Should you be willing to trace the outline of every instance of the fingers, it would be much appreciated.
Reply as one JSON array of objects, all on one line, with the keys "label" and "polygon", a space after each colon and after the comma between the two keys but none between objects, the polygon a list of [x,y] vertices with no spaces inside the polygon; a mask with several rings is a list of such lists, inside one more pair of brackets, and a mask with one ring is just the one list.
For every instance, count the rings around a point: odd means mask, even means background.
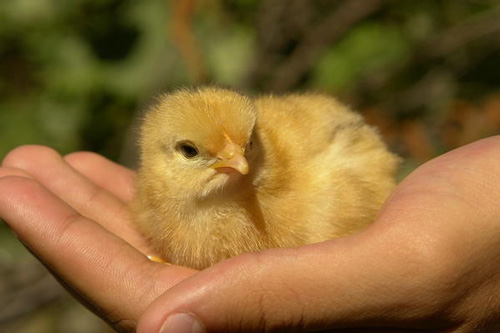
[{"label": "fingers", "polygon": [[[41,146],[24,146],[14,150],[5,157],[2,166],[21,170],[38,181],[48,189],[67,203],[81,214],[93,220],[98,222],[106,228],[124,239],[135,247],[146,253],[151,254],[149,247],[132,225],[131,218],[126,204],[108,191],[91,181],[68,164],[57,152],[50,148]],[[125,193],[121,196],[125,198],[132,192],[130,178],[130,174],[115,165],[106,163],[102,161],[84,164],[82,157],[74,156],[70,160],[87,170],[93,166],[103,169],[86,172],[92,174],[93,178],[108,179],[106,183],[108,187],[114,182],[116,186],[113,190],[114,193]],[[97,173],[101,172],[102,176],[96,177]]]},{"label": "fingers", "polygon": [[97,224],[81,215],[35,181],[20,177],[2,177],[0,181],[0,215],[24,243],[57,275],[93,305],[96,312],[117,326],[132,331],[135,327],[136,320],[150,302],[166,289],[194,272],[183,268],[153,263],[121,239],[113,235]]},{"label": "fingers", "polygon": [[64,159],[75,169],[99,186],[105,189],[120,199],[125,202],[130,202],[133,197],[133,186],[135,179],[135,173],[131,170],[123,166],[113,162],[100,155],[90,152],[76,152],[65,156]]}]

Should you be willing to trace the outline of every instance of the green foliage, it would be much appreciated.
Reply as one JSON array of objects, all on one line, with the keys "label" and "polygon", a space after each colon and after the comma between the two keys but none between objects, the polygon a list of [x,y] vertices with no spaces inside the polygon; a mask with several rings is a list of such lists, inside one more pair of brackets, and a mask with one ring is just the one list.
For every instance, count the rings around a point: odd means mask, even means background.
[{"label": "green foliage", "polygon": [[[120,145],[114,145],[112,150],[106,150],[107,132],[122,131],[118,134],[123,140],[126,124],[130,123],[138,100],[149,93],[148,86],[152,84],[158,72],[154,59],[159,62],[163,54],[167,54],[163,40],[167,9],[161,1],[152,1],[139,6],[120,1],[76,1],[70,5],[66,2],[53,0],[37,1],[25,1],[1,2],[0,17],[6,18],[0,26],[0,58],[2,62],[0,80],[1,93],[0,116],[0,157],[17,145],[33,143],[50,145],[65,153],[75,150],[93,148],[117,159]],[[82,134],[93,137],[93,141],[103,140],[103,146],[89,145]],[[94,137],[92,133],[95,127],[100,129]]]},{"label": "green foliage", "polygon": [[[121,0],[19,0],[0,2],[0,135],[0,157],[18,145],[31,143],[51,145],[63,153],[83,149],[92,150],[118,160],[129,128],[137,111],[145,108],[159,92],[177,87],[208,82],[246,88],[252,92],[265,88],[273,91],[280,82],[280,76],[273,77],[300,46],[308,32],[328,19],[343,2],[336,4],[319,1],[297,2],[290,6],[243,0],[231,1],[192,2],[194,11],[181,17],[172,4],[159,0],[143,1]],[[435,105],[441,106],[460,91],[474,98],[498,86],[499,80],[487,69],[499,62],[494,45],[486,41],[471,48],[469,42],[449,52],[449,58],[418,59],[421,46],[434,37],[441,35],[476,16],[495,12],[494,1],[437,1],[425,0],[417,2],[392,2],[382,6],[370,16],[352,25],[329,45],[319,45],[321,51],[298,78],[294,88],[321,90],[351,98],[354,104],[385,103],[394,115],[421,110],[423,106],[412,103],[410,97],[398,102],[398,96],[406,96],[424,77],[436,86],[447,87]],[[186,32],[192,34],[195,45],[190,45],[185,36]],[[196,65],[189,58],[196,55],[197,48],[200,64]],[[466,85],[457,82],[460,78],[473,82]],[[197,67],[201,68],[198,77],[193,76]],[[434,67],[439,68],[440,75],[435,75]],[[184,26],[180,32],[172,27]],[[363,95],[363,103],[355,101]],[[176,41],[175,34],[183,37]],[[477,39],[486,38],[479,33]],[[461,38],[460,33],[452,38]]]},{"label": "green foliage", "polygon": [[208,66],[213,74],[213,80],[221,84],[232,86],[238,86],[247,73],[247,70],[251,62],[252,52],[254,48],[254,36],[251,30],[237,26],[233,30],[222,33],[215,38],[209,39],[209,42],[204,44],[204,51],[206,51]]},{"label": "green foliage", "polygon": [[[363,14],[364,7],[341,11],[353,1],[303,0],[285,1],[217,0],[145,1],[123,0],[4,0],[0,2],[0,160],[11,149],[24,144],[41,144],[53,147],[62,153],[80,150],[90,150],[134,166],[133,126],[137,113],[147,108],[156,94],[180,87],[210,83],[228,85],[251,92],[280,93],[292,90],[321,90],[338,96],[366,115],[371,122],[379,127],[391,146],[406,159],[401,174],[406,175],[420,163],[439,153],[485,136],[500,133],[500,94],[500,47],[498,40],[500,29],[500,7],[497,0],[476,0],[366,1],[367,5],[379,4]],[[52,307],[24,317],[15,318],[0,327],[0,331],[25,332],[98,332],[103,324],[90,321],[90,315],[59,297],[52,301]],[[0,231],[0,269],[13,266],[26,254],[4,226]],[[0,288],[9,291],[8,274],[0,270]],[[59,319],[53,314],[62,312],[66,319]]]},{"label": "green foliage", "polygon": [[313,81],[318,88],[326,88],[338,93],[345,93],[353,89],[362,76],[383,72],[391,67],[397,67],[406,62],[410,51],[410,46],[401,28],[392,24],[385,24],[374,22],[369,22],[355,28],[342,40],[334,46],[325,52],[319,61],[314,73]]}]

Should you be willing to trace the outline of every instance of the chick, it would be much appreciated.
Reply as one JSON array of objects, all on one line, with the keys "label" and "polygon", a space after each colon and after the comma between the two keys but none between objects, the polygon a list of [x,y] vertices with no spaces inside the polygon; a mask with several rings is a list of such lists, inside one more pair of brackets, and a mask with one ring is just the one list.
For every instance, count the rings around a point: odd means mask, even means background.
[{"label": "chick", "polygon": [[204,268],[240,253],[278,247],[295,247],[351,234],[363,228],[373,221],[378,210],[395,184],[394,175],[399,159],[387,150],[376,131],[365,123],[361,117],[332,98],[317,94],[295,94],[278,97],[271,96],[252,99],[234,91],[211,87],[194,90],[183,90],[161,96],[157,105],[145,114],[140,133],[141,162],[132,209],[137,226],[165,261],[198,269]]}]

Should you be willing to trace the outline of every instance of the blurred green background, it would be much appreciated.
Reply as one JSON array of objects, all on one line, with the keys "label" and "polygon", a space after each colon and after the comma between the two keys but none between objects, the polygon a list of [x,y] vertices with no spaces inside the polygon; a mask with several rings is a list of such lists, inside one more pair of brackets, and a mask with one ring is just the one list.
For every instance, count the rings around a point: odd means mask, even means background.
[{"label": "blurred green background", "polygon": [[[185,86],[214,83],[231,86],[251,94],[314,90],[332,94],[362,112],[369,122],[379,127],[392,149],[405,158],[401,176],[434,156],[480,138],[500,133],[500,4],[498,0],[439,0],[401,1],[367,0],[262,0],[204,0],[150,1],[116,0],[18,0],[0,2],[0,158],[16,146],[35,143],[49,145],[64,154],[77,150],[91,150],[132,167],[136,164],[134,120],[138,111],[145,109],[157,93]],[[0,236],[0,331],[44,333],[55,332],[110,332],[101,322],[69,298],[66,294],[25,251],[3,225]]]}]

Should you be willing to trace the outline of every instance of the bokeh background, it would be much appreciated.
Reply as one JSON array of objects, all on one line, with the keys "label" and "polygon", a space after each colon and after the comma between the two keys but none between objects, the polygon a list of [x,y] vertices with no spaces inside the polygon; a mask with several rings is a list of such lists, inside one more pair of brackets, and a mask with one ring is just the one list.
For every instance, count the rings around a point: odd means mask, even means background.
[{"label": "bokeh background", "polygon": [[[64,154],[77,150],[91,150],[132,167],[136,165],[134,120],[137,112],[146,108],[156,94],[180,87],[212,83],[230,86],[251,94],[314,90],[334,95],[366,116],[367,120],[378,127],[392,149],[405,158],[400,177],[432,157],[480,138],[500,133],[500,2],[496,0],[423,0],[416,1],[376,0],[175,0],[16,0],[0,2],[0,158],[16,146],[35,143],[49,145]],[[110,332],[103,323],[70,298],[16,240],[3,224],[0,228],[0,332],[47,333],[51,332],[76,333]]]}]

